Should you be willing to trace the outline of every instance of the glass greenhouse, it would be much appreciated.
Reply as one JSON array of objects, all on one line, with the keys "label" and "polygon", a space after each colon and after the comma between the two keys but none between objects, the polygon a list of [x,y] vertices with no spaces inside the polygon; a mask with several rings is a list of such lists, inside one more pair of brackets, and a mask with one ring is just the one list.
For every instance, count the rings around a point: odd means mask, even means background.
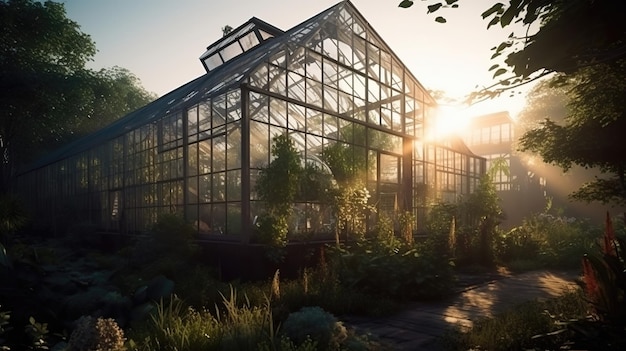
[{"label": "glass greenhouse", "polygon": [[[412,211],[421,224],[428,204],[436,200],[455,201],[460,195],[472,192],[485,168],[485,159],[472,154],[461,141],[431,142],[427,137],[435,116],[436,102],[349,1],[343,1],[285,32],[254,17],[207,48],[200,60],[207,73],[120,119],[103,129],[53,152],[28,168],[18,177],[18,187],[32,205],[38,222],[53,226],[65,216],[75,221],[89,221],[107,232],[140,233],[148,230],[162,213],[176,213],[185,217],[205,238],[250,242],[254,219],[264,210],[254,189],[259,172],[272,161],[271,147],[274,136],[287,134],[304,161],[333,176],[335,170],[328,163],[327,150],[340,148],[360,174],[371,196],[371,203],[381,211]],[[323,233],[334,219],[328,208],[313,197],[300,199],[295,205],[293,232]]]}]

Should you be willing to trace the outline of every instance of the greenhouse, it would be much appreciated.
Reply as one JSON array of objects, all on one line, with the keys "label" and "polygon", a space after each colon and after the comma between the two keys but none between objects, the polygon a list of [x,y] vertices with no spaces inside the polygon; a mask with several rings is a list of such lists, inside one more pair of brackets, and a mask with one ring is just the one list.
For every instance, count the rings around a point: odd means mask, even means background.
[{"label": "greenhouse", "polygon": [[[436,102],[349,1],[343,1],[285,32],[255,17],[210,45],[199,58],[207,73],[176,89],[97,132],[51,153],[20,173],[17,188],[29,202],[38,222],[53,228],[66,218],[92,223],[103,231],[133,234],[145,232],[165,213],[179,214],[194,225],[204,239],[252,242],[255,221],[265,208],[256,191],[259,173],[272,162],[272,143],[276,136],[287,135],[300,156],[304,166],[330,178],[339,178],[339,168],[360,179],[369,192],[373,217],[385,212],[410,211],[421,226],[429,204],[438,201],[455,201],[462,195],[472,192],[485,170],[485,160],[472,154],[460,140],[434,141],[428,137],[435,116]],[[304,194],[293,205],[294,218],[290,222],[290,233],[322,234],[331,230],[335,219],[329,205],[314,194]],[[340,165],[334,156],[342,155]]]}]

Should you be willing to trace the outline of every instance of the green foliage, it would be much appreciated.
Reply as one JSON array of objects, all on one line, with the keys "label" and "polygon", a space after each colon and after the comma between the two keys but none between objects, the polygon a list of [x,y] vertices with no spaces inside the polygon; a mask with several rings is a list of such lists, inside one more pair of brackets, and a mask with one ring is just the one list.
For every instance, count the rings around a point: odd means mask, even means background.
[{"label": "green foliage", "polygon": [[29,323],[25,327],[25,332],[31,339],[32,346],[28,346],[30,350],[48,350],[47,339],[49,332],[47,323],[40,323],[36,321],[34,317],[30,316],[29,319]]},{"label": "green foliage", "polygon": [[345,183],[332,191],[332,207],[334,211],[336,219],[335,227],[336,239],[336,244],[339,246],[340,236],[341,231],[347,239],[348,234],[354,235],[358,239],[362,239],[365,234],[366,226],[365,221],[367,214],[374,211],[374,207],[369,204],[370,194],[366,187],[359,181],[355,181],[351,183]]},{"label": "green foliage", "polygon": [[331,314],[318,307],[304,307],[298,311],[290,314],[281,326],[280,332],[285,335],[296,344],[304,344],[309,338],[316,341],[318,349],[324,350],[333,349],[338,349],[341,344],[347,337],[347,331],[343,324],[339,321]]},{"label": "green foliage", "polygon": [[476,190],[462,199],[458,204],[440,203],[435,204],[431,207],[426,224],[428,235],[427,241],[432,250],[445,257],[454,257],[456,264],[469,265],[476,264],[488,267],[495,265],[495,256],[494,249],[496,241],[500,234],[498,226],[503,217],[503,213],[499,205],[499,198],[488,173],[481,180]]},{"label": "green foliage", "polygon": [[398,220],[400,228],[400,234],[405,244],[410,246],[414,244],[414,228],[417,226],[416,221],[416,216],[412,212],[408,211],[404,211],[398,215]]},{"label": "green foliage", "polygon": [[257,183],[256,189],[260,199],[266,203],[266,210],[269,214],[279,216],[284,216],[291,213],[293,203],[297,194],[299,177],[302,171],[300,155],[287,134],[277,136],[273,139],[271,152],[273,159],[267,167],[261,170]]},{"label": "green foliage", "polygon": [[2,102],[0,112],[0,149],[4,162],[0,162],[0,193],[5,191],[10,177],[14,174],[16,167],[29,161],[54,147],[112,121],[152,100],[153,96],[140,87],[136,78],[128,71],[118,68],[96,72],[86,69],[85,65],[96,53],[95,44],[88,35],[80,31],[80,26],[68,18],[63,4],[55,1],[11,0],[0,2],[0,98]]},{"label": "green foliage", "polygon": [[3,333],[4,334],[12,329],[10,325],[10,312],[0,310],[0,350],[3,351],[9,351],[10,347],[6,345],[6,341],[3,337]]},{"label": "green foliage", "polygon": [[[496,246],[497,256],[500,261],[510,266],[512,262],[522,263],[526,268],[557,268],[572,269],[579,266],[579,260],[582,255],[593,249],[600,229],[595,227],[585,220],[555,216],[545,213],[539,213],[525,219],[521,226],[514,228],[500,237]],[[526,260],[532,262],[532,266],[519,261]]]},{"label": "green foliage", "polygon": [[428,244],[418,247],[410,247],[401,245],[394,247],[376,240],[365,240],[355,246],[337,250],[333,259],[340,283],[351,289],[362,291],[369,294],[396,299],[419,299],[440,297],[448,293],[453,281],[452,265],[447,256],[441,255]]},{"label": "green foliage", "polygon": [[[261,243],[265,244],[274,249],[283,247],[287,245],[288,220],[293,211],[292,207],[299,189],[299,182],[302,171],[300,155],[289,137],[285,134],[275,137],[272,144],[272,153],[273,159],[267,167],[261,171],[257,180],[256,190],[260,199],[265,203],[265,214],[261,216],[258,227],[258,237]],[[278,260],[282,255],[277,257],[271,256]]]},{"label": "green foliage", "polygon": [[186,308],[180,299],[173,298],[167,303],[161,301],[150,322],[143,328],[132,330],[130,335],[132,350],[217,350],[219,345],[222,333],[221,327],[213,315],[206,310],[198,311],[192,308]]},{"label": "green foliage", "polygon": [[[505,57],[506,67],[501,67],[498,62],[489,69],[496,71],[494,84],[470,94],[468,100],[473,101],[491,98],[555,72],[570,74],[574,74],[589,67],[606,64],[612,66],[626,57],[622,47],[626,31],[618,3],[610,1],[596,1],[578,0],[566,1],[520,0],[519,1],[493,2],[485,7],[482,18],[487,21],[487,28],[493,26],[508,27],[514,23],[523,25],[520,29],[514,28],[509,36],[501,43],[491,49],[493,53],[491,59]],[[442,9],[458,7],[457,0],[429,0],[425,5],[428,14]],[[611,89],[611,83],[604,84],[603,80],[599,79],[592,85],[605,85],[605,88],[593,89],[599,94]],[[413,5],[413,1],[402,0],[399,6],[405,8]],[[434,21],[445,23],[445,18],[439,15]],[[615,79],[623,75],[616,74]],[[589,100],[581,100],[585,104]]]},{"label": "green foliage", "polygon": [[565,321],[570,319],[584,317],[586,313],[586,304],[581,293],[577,291],[567,293],[557,298],[542,302],[536,301],[526,302],[493,317],[475,321],[471,330],[464,332],[458,330],[450,331],[439,340],[443,350],[467,350],[471,349],[490,350],[527,350],[531,349],[552,350],[559,349],[561,343],[568,340],[564,333],[551,340],[544,340],[533,337],[537,334],[556,331],[562,327],[560,321]]},{"label": "green foliage", "polygon": [[[128,276],[137,274],[144,279],[150,279],[158,275],[163,275],[174,278],[178,276],[192,265],[200,250],[199,246],[193,241],[197,236],[197,232],[192,226],[179,216],[172,214],[168,214],[160,216],[148,236],[139,238],[131,250],[124,251],[129,263],[128,269],[133,272],[126,272]],[[138,286],[130,286],[131,290]]]},{"label": "green foliage", "polygon": [[78,320],[69,340],[67,350],[70,351],[99,351],[103,350],[112,351],[119,351],[126,350],[124,343],[125,342],[124,333],[113,319],[95,318],[88,316],[83,316]]},{"label": "green foliage", "polygon": [[626,74],[626,59],[611,65],[597,65],[583,69],[575,75],[564,75],[554,81],[559,89],[566,89],[568,96],[567,108],[570,112],[563,123],[557,123],[552,115],[538,126],[524,134],[520,140],[520,150],[538,153],[545,162],[552,163],[566,170],[574,165],[597,169],[605,175],[583,185],[580,189],[572,194],[573,198],[589,202],[596,201],[607,203],[622,204],[626,203],[626,185],[624,181],[624,169],[623,160],[619,155],[623,154],[626,150],[619,141],[626,124],[622,103],[626,86],[618,77]]},{"label": "green foliage", "polygon": [[25,226],[28,220],[28,215],[21,202],[16,198],[9,195],[3,194],[0,193],[0,244],[8,242],[8,236],[15,233],[18,230]]}]

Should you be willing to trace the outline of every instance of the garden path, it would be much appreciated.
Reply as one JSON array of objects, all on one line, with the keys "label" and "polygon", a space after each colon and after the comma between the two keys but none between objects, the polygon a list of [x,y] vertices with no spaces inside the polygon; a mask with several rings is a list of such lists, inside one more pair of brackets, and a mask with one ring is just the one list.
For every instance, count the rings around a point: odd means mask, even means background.
[{"label": "garden path", "polygon": [[399,313],[383,318],[361,317],[341,317],[345,324],[355,328],[360,332],[368,332],[379,337],[380,341],[390,345],[393,350],[437,350],[436,339],[451,327],[471,328],[472,321],[484,317],[489,317],[525,301],[555,297],[578,287],[575,281],[580,277],[576,272],[556,271],[533,271],[520,274],[498,274],[484,278],[482,283],[471,284],[471,282],[480,280],[480,276],[461,276],[460,280],[469,284],[461,284],[456,294],[445,300],[433,302],[420,302],[411,305]]}]

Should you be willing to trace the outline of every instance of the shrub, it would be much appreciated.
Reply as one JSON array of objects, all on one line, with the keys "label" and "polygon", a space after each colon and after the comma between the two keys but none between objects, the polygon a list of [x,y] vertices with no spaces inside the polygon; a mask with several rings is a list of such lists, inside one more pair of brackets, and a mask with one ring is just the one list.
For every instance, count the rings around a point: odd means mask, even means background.
[{"label": "shrub", "polygon": [[303,307],[302,309],[289,315],[281,327],[281,333],[289,338],[290,340],[299,345],[305,343],[308,339],[315,340],[319,349],[323,350],[332,349],[338,349],[341,344],[347,337],[347,331],[343,324],[339,321],[331,314],[318,307]]},{"label": "shrub", "polygon": [[334,259],[340,283],[348,288],[379,296],[397,299],[428,298],[439,297],[446,294],[452,286],[453,280],[452,266],[447,256],[439,255],[428,245],[417,247],[398,246],[390,250],[384,245],[380,245],[375,241],[370,240],[345,249],[337,249]]},{"label": "shrub", "polygon": [[89,316],[84,316],[79,319],[75,328],[70,337],[68,344],[68,351],[117,351],[126,350],[124,344],[125,340],[123,331],[119,327],[113,319],[107,319],[99,318],[95,319]]},{"label": "shrub", "polygon": [[497,245],[497,255],[499,260],[507,264],[523,259],[535,261],[534,268],[544,267],[557,268],[576,268],[579,264],[580,257],[592,249],[599,232],[598,228],[591,225],[585,220],[552,216],[545,213],[541,213],[532,216],[524,220],[521,226],[513,229],[501,237]]}]

